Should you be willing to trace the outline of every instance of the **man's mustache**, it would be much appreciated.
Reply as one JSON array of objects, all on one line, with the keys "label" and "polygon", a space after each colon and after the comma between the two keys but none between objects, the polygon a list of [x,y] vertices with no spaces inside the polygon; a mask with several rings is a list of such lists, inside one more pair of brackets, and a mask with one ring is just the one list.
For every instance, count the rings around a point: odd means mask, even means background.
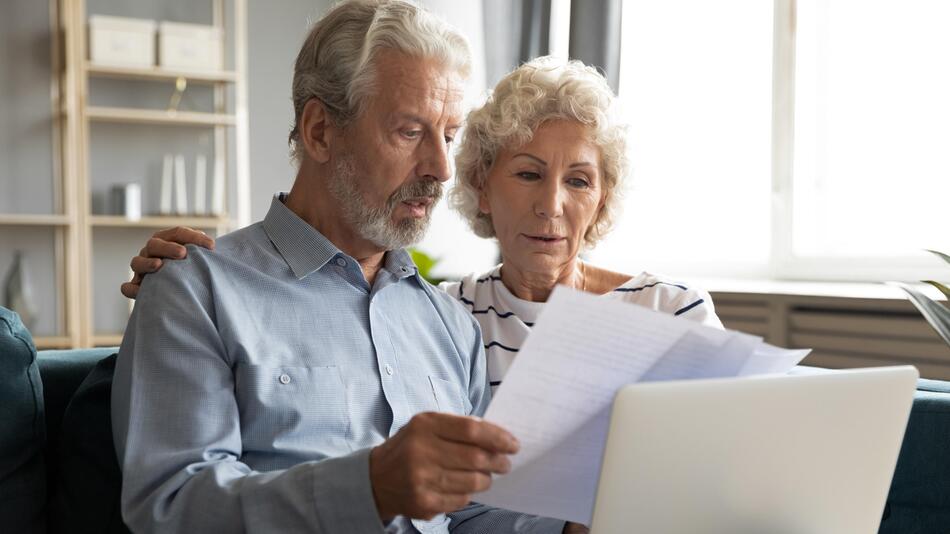
[{"label": "man's mustache", "polygon": [[388,203],[391,208],[400,203],[412,199],[427,198],[431,198],[434,205],[442,198],[444,192],[442,183],[436,180],[423,180],[409,183],[404,185],[399,188],[391,195]]}]

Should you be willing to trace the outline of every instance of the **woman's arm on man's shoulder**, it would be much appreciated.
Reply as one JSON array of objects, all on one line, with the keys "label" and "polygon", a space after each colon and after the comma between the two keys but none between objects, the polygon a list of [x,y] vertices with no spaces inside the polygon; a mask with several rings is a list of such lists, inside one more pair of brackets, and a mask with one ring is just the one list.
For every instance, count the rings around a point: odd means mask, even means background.
[{"label": "woman's arm on man's shoulder", "polygon": [[214,250],[215,240],[203,232],[192,228],[179,226],[158,231],[148,240],[137,256],[132,257],[130,266],[134,274],[131,280],[120,285],[120,292],[129,299],[136,299],[142,281],[147,274],[160,270],[165,259],[184,259],[188,253],[184,245],[192,244]]}]

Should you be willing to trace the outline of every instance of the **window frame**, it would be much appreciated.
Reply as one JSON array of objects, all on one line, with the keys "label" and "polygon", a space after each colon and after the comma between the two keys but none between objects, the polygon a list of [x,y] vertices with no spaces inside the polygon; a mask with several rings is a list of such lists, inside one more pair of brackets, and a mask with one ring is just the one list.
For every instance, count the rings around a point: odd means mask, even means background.
[{"label": "window frame", "polygon": [[822,281],[866,281],[938,279],[946,276],[946,269],[940,260],[923,252],[919,255],[890,257],[853,256],[844,258],[796,255],[793,246],[794,224],[794,176],[795,109],[797,0],[774,0],[773,13],[773,77],[772,100],[772,182],[771,239],[769,259],[769,274],[772,279]]}]

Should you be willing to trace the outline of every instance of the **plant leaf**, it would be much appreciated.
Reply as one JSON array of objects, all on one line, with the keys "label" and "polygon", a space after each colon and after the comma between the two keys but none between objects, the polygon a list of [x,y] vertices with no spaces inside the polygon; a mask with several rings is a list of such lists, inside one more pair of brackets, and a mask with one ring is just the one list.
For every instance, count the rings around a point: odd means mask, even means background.
[{"label": "plant leaf", "polygon": [[937,332],[949,346],[950,344],[950,310],[939,304],[909,285],[898,282],[888,282],[890,284],[898,287],[908,294],[912,303],[921,313],[927,321]]},{"label": "plant leaf", "polygon": [[939,257],[945,261],[945,262],[950,263],[950,255],[934,250],[926,249],[929,252]]},{"label": "plant leaf", "polygon": [[414,248],[409,250],[411,258],[417,267],[421,276],[427,280],[432,281],[430,278],[430,273],[432,269],[438,262],[438,260],[419,250]]},{"label": "plant leaf", "polygon": [[931,285],[935,287],[942,292],[944,296],[950,301],[950,288],[943,284],[939,282],[930,280],[924,280],[923,282]]}]

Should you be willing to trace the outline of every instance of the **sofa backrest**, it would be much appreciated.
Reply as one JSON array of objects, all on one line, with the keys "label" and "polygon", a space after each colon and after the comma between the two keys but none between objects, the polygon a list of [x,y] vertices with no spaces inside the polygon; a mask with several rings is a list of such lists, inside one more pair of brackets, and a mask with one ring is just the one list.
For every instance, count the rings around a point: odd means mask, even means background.
[{"label": "sofa backrest", "polygon": [[17,314],[0,306],[0,512],[0,523],[4,531],[31,534],[41,534],[45,532],[46,472],[44,457],[46,437],[42,383],[36,359],[37,355],[30,335]]}]

